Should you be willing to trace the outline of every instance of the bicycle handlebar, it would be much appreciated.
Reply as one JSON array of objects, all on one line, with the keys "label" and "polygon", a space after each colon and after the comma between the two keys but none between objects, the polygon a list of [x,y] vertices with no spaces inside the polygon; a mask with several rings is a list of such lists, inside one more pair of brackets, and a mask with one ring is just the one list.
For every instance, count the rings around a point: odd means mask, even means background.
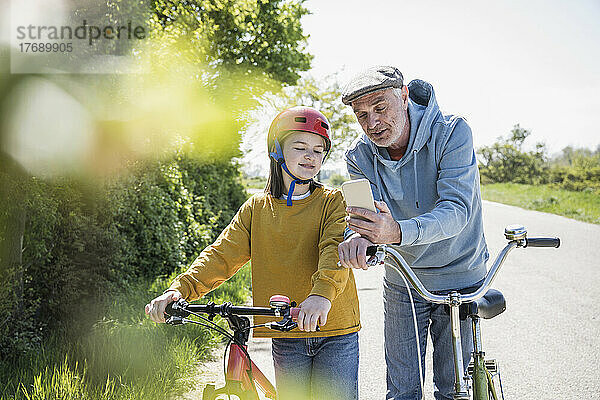
[{"label": "bicycle handlebar", "polygon": [[[454,302],[461,304],[475,301],[482,297],[486,294],[510,251],[517,247],[551,247],[558,248],[560,245],[560,238],[548,238],[544,237],[536,238],[527,238],[525,228],[521,227],[519,232],[514,232],[514,226],[510,226],[505,229],[505,234],[510,241],[501,251],[494,261],[478,290],[470,294],[463,294],[457,293],[453,296],[447,295],[439,295],[429,292],[399,252],[395,249],[386,245],[370,246],[367,249],[367,255],[371,256],[371,266],[377,263],[386,265],[392,268],[405,277],[414,289],[426,300],[433,303],[449,305]],[[389,255],[394,263],[386,262],[385,259]]]},{"label": "bicycle handlebar", "polygon": [[256,307],[234,306],[230,303],[226,303],[219,305],[213,303],[205,304],[190,304],[185,301],[180,301],[168,304],[164,312],[170,315],[175,315],[183,317],[187,317],[192,313],[198,313],[219,315],[223,316],[230,315],[254,315],[275,316],[275,309],[264,307]]},{"label": "bicycle handlebar", "polygon": [[199,313],[225,316],[232,315],[242,315],[265,316],[279,317],[284,316],[289,313],[293,318],[297,318],[300,308],[298,307],[289,307],[285,308],[279,307],[259,307],[235,306],[230,303],[225,303],[218,305],[213,303],[205,304],[190,304],[183,300],[170,303],[166,306],[165,313],[170,315],[174,315],[182,317],[186,317],[193,313]]},{"label": "bicycle handlebar", "polygon": [[[293,329],[297,326],[296,322],[300,311],[300,307],[295,307],[295,302],[285,305],[276,305],[269,307],[235,306],[228,302],[218,305],[211,302],[207,304],[190,304],[184,299],[179,300],[168,304],[165,309],[165,314],[180,319],[185,319],[191,314],[195,314],[202,313],[210,316],[219,315],[224,318],[228,319],[234,316],[259,316],[282,317],[282,321],[265,324],[265,326],[270,329],[286,331]],[[182,322],[172,318],[170,324],[178,324]],[[317,325],[317,331],[321,330]]]},{"label": "bicycle handlebar", "polygon": [[522,247],[549,247],[558,248],[560,245],[560,239],[558,238],[526,238],[525,245]]}]

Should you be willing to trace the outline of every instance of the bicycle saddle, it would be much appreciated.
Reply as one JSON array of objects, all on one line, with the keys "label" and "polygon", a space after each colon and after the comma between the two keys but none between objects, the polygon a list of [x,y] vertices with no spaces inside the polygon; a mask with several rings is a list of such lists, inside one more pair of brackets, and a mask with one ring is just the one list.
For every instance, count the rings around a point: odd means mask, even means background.
[{"label": "bicycle saddle", "polygon": [[[461,304],[459,308],[459,315],[461,320],[465,320],[467,317],[471,317],[473,316],[485,319],[490,319],[504,312],[506,308],[505,298],[501,292],[495,289],[489,289],[487,293],[481,298],[473,302]],[[444,311],[448,314],[450,313],[450,309],[448,305],[444,305]]]},{"label": "bicycle saddle", "polygon": [[460,309],[461,319],[463,315],[468,316],[476,316],[485,319],[490,319],[504,312],[506,308],[506,302],[502,293],[495,289],[490,289],[483,297],[473,302],[461,305]]}]

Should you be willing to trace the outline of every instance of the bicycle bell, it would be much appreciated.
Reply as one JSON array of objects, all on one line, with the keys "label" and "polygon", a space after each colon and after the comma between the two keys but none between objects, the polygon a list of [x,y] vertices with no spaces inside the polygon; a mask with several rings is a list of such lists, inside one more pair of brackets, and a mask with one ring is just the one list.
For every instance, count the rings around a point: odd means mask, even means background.
[{"label": "bicycle bell", "polygon": [[290,300],[287,296],[279,295],[274,295],[269,299],[269,303],[271,307],[276,308],[280,308],[289,307],[290,305]]},{"label": "bicycle bell", "polygon": [[506,239],[510,241],[515,240],[521,240],[525,239],[527,235],[527,231],[525,227],[521,225],[515,224],[511,225],[510,225],[505,228],[505,235]]}]

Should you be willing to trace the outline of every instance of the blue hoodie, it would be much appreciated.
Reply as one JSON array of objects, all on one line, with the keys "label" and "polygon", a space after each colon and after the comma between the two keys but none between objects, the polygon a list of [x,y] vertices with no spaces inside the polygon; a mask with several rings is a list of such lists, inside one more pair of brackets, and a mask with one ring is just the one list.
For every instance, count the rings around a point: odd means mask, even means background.
[{"label": "blue hoodie", "polygon": [[[351,179],[367,178],[371,183],[374,198],[386,202],[402,231],[402,239],[398,249],[429,291],[437,291],[466,288],[483,279],[486,273],[485,264],[489,257],[483,230],[482,210],[478,170],[470,128],[462,117],[442,114],[436,101],[432,85],[422,80],[414,80],[408,84],[409,94],[408,112],[410,123],[410,137],[406,153],[399,161],[391,160],[386,148],[378,147],[364,134],[355,140],[344,156]],[[385,279],[404,286],[400,276],[392,268],[386,267]]]}]

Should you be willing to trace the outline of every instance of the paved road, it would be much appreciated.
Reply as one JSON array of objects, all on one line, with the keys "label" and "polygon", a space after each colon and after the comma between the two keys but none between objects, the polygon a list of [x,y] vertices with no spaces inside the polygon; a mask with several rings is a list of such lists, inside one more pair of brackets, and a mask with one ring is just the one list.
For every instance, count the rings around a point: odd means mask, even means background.
[{"label": "paved road", "polygon": [[[506,244],[503,234],[504,226],[513,223],[525,225],[531,235],[556,235],[561,237],[562,243],[560,249],[516,249],[509,257],[494,285],[503,292],[507,300],[507,311],[494,319],[483,323],[482,327],[484,344],[488,357],[499,359],[506,398],[515,400],[600,399],[600,226],[579,222],[561,217],[484,201],[485,232],[492,257]],[[357,271],[356,275],[359,292],[363,328],[360,333],[361,362],[359,387],[361,399],[385,399],[385,364],[383,351],[382,290],[382,273],[380,268],[367,271]],[[272,363],[269,342],[262,339],[251,343],[253,357],[269,378],[273,379]],[[427,378],[427,399],[432,399],[430,357],[428,357]]]}]

